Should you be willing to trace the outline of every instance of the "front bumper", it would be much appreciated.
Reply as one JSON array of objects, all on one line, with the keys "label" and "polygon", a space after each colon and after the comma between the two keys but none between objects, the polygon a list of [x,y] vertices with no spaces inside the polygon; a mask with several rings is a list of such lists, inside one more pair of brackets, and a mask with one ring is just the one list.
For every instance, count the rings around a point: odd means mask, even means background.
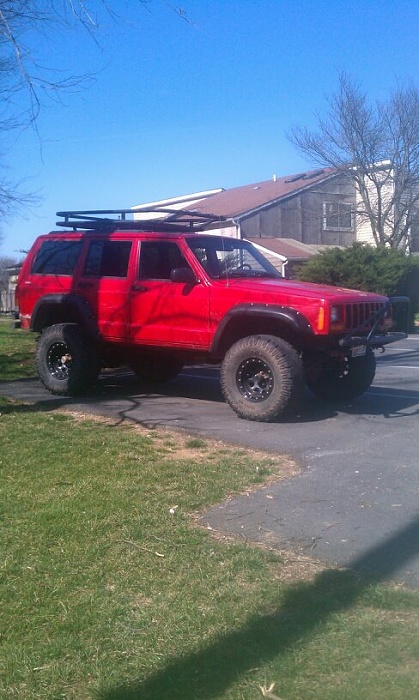
[{"label": "front bumper", "polygon": [[[357,356],[365,354],[367,348],[384,348],[385,345],[405,339],[408,335],[409,323],[409,307],[410,301],[408,297],[397,296],[389,298],[383,305],[379,312],[375,313],[369,318],[359,327],[339,340],[339,344],[342,349],[352,351],[353,356]],[[381,332],[379,329],[390,306],[393,307],[398,306],[401,311],[399,315],[402,320],[403,330],[395,331]]]}]

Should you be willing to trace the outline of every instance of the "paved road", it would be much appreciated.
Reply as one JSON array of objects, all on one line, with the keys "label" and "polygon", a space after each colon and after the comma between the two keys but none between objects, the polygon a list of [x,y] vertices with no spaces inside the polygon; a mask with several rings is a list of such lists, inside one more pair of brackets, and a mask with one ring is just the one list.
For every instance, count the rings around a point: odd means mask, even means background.
[{"label": "paved road", "polygon": [[46,410],[65,405],[96,414],[116,416],[121,421],[128,420],[151,426],[165,426],[273,452],[290,454],[301,465],[301,474],[287,481],[261,489],[250,496],[237,498],[207,511],[201,520],[204,524],[257,541],[298,549],[329,563],[341,564],[368,571],[378,578],[403,582],[419,588],[419,336],[412,336],[378,356],[377,374],[373,387],[362,397],[347,405],[337,407],[324,404],[308,394],[301,413],[293,422],[265,424],[241,421],[222,400],[216,369],[190,368],[167,387],[165,393],[143,393],[139,384],[128,372],[103,376],[94,395],[80,400],[57,399],[48,394],[36,380],[1,383],[0,393],[35,403]]}]

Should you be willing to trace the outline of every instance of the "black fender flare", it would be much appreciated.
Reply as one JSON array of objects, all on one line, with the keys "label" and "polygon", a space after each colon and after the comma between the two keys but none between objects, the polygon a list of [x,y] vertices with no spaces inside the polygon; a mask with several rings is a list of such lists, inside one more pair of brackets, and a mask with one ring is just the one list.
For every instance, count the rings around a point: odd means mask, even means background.
[{"label": "black fender flare", "polygon": [[[271,319],[287,326],[293,335],[300,337],[305,336],[305,337],[314,335],[313,329],[305,316],[295,309],[285,306],[276,306],[269,304],[242,303],[229,310],[222,319],[214,335],[211,345],[211,353],[218,355],[223,345],[223,340],[229,324],[240,319],[249,324],[249,328],[251,328],[252,320],[259,319]],[[251,334],[243,332],[240,337]]]},{"label": "black fender flare", "polygon": [[[97,342],[101,340],[101,335],[97,323],[96,317],[89,303],[81,297],[72,293],[64,294],[48,294],[40,298],[35,305],[32,313],[30,327],[33,332],[41,332],[45,325],[44,321],[46,316],[50,314],[52,309],[56,324],[65,321],[79,323],[87,334],[90,337]],[[61,319],[59,313],[60,308],[64,311]]]}]

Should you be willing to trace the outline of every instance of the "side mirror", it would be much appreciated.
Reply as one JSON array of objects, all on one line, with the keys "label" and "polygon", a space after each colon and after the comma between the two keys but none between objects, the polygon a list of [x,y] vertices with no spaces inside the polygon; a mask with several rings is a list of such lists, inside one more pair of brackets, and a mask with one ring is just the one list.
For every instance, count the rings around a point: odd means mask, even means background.
[{"label": "side mirror", "polygon": [[194,273],[191,268],[185,267],[180,268],[175,268],[171,270],[170,275],[170,281],[178,283],[183,283],[193,285],[197,284],[198,281]]}]

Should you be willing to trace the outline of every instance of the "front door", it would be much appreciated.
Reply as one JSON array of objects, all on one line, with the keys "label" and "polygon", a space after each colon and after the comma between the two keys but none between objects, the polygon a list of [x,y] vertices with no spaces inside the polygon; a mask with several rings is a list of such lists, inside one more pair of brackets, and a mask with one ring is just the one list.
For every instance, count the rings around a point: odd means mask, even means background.
[{"label": "front door", "polygon": [[209,289],[206,284],[199,281],[194,284],[170,281],[171,270],[175,268],[191,268],[176,241],[149,240],[141,243],[139,264],[137,278],[131,290],[131,342],[135,344],[157,345],[167,347],[180,347],[188,349],[207,349],[209,345]]}]

